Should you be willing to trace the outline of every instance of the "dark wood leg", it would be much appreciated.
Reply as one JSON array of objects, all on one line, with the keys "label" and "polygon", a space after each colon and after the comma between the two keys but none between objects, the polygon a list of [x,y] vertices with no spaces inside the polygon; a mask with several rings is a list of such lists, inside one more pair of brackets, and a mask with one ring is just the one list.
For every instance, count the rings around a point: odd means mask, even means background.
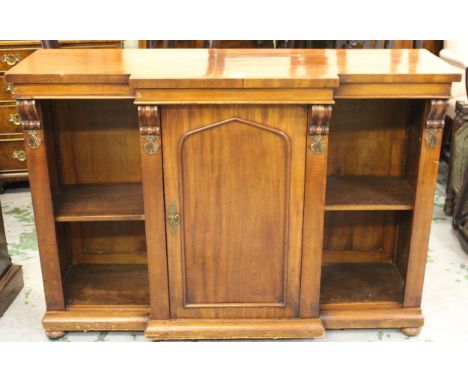
[{"label": "dark wood leg", "polygon": [[12,265],[2,274],[0,274],[0,318],[9,306],[12,303],[23,287],[24,283],[23,281],[22,268],[20,265]]}]

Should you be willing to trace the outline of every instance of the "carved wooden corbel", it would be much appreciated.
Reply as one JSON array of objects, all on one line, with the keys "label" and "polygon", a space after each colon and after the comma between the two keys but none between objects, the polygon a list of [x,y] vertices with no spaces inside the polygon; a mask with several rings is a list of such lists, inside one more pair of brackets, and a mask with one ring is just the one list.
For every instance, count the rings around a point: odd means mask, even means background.
[{"label": "carved wooden corbel", "polygon": [[28,135],[26,142],[28,146],[34,149],[38,149],[41,145],[42,142],[40,137],[38,137],[39,131],[42,127],[41,126],[41,122],[40,113],[38,107],[35,100],[17,100],[17,106],[18,110],[22,123],[24,132]]},{"label": "carved wooden corbel", "polygon": [[309,109],[309,129],[310,145],[311,151],[315,154],[322,154],[327,149],[326,145],[324,141],[329,132],[329,122],[331,117],[332,109],[331,105],[311,105]]},{"label": "carved wooden corbel", "polygon": [[430,103],[429,110],[426,121],[425,132],[425,142],[428,147],[433,148],[437,146],[439,142],[438,135],[439,129],[443,129],[445,121],[445,115],[447,110],[448,104],[448,100],[431,100]]},{"label": "carved wooden corbel", "polygon": [[144,140],[143,148],[145,152],[149,155],[153,155],[157,153],[161,145],[161,131],[160,126],[159,111],[157,106],[139,106],[138,109],[139,124],[140,128],[140,133]]}]

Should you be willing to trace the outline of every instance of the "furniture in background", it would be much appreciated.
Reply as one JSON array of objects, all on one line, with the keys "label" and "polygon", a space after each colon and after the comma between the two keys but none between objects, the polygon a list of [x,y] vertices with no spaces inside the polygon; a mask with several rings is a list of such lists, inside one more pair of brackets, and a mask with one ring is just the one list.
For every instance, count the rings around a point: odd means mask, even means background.
[{"label": "furniture in background", "polygon": [[138,48],[298,48],[302,49],[307,48],[317,48],[321,49],[326,48],[330,49],[345,48],[383,48],[408,49],[421,48],[426,49],[435,54],[439,54],[444,42],[440,40],[344,40],[138,40]]},{"label": "furniture in background", "polygon": [[[466,87],[466,80],[465,73],[468,68],[468,41],[444,41],[444,48],[440,53],[440,57],[449,64],[463,76],[462,82],[454,84],[452,88],[452,96],[449,102],[446,119],[443,141],[441,151],[441,160],[449,164],[449,173],[447,181],[447,185],[446,200],[444,209],[447,216],[452,216],[454,207],[454,196],[451,183],[451,165],[452,143],[454,132],[462,126],[466,117],[466,107],[462,106],[468,102]],[[456,105],[460,102],[460,106]]]},{"label": "furniture in background", "polygon": [[[444,208],[445,212],[448,216],[453,216],[453,226],[459,238],[462,248],[468,253],[468,188],[468,182],[467,178],[468,172],[468,102],[464,101],[457,101],[455,108],[456,115],[452,125],[451,136],[451,143],[449,161],[449,170],[447,182],[446,199]],[[468,95],[468,77],[465,76],[466,83],[466,91]]]},{"label": "furniture in background", "polygon": [[[2,40],[0,43],[0,193],[5,183],[28,180],[28,176],[26,158],[22,133],[21,121],[18,114],[14,98],[14,94],[15,90],[13,85],[5,81],[4,77],[4,73],[36,50],[42,46],[39,40],[25,41],[8,41]],[[68,40],[64,41],[50,41],[55,47],[59,43],[62,48],[116,48],[122,46],[122,41],[102,40]]]},{"label": "furniture in background", "polygon": [[39,50],[9,71],[5,78],[14,85],[23,126],[47,308],[43,323],[48,336],[55,339],[72,330],[142,330],[149,339],[250,338],[310,338],[324,336],[324,329],[355,328],[399,328],[408,335],[417,335],[423,323],[421,300],[444,117],[452,82],[461,79],[449,66],[425,50],[322,50],[318,49],[206,50],[85,50],[50,50]]},{"label": "furniture in background", "polygon": [[1,204],[0,207],[0,317],[1,317],[14,300],[23,287],[23,283],[22,266],[12,264],[11,259],[8,253],[7,245],[4,226],[3,215],[1,211]]},{"label": "furniture in background", "polygon": [[456,200],[453,216],[453,227],[459,239],[460,244],[464,251],[468,254],[468,165],[466,167],[463,179],[463,183],[459,193],[457,194],[458,198]]},{"label": "furniture in background", "polygon": [[449,165],[444,211],[449,216],[453,216],[453,226],[458,236],[463,249],[468,253],[468,225],[467,221],[468,209],[466,202],[468,187],[466,187],[468,166],[468,80],[466,74],[468,71],[468,41],[451,40],[453,41],[445,41],[444,48],[440,53],[440,57],[461,73],[465,79],[460,83],[454,84],[452,91],[452,97],[449,104],[446,120],[448,128],[445,132],[441,156],[442,160],[446,161]]},{"label": "furniture in background", "polygon": [[466,166],[466,170],[464,174],[464,181],[458,197],[455,209],[453,216],[453,226],[458,237],[461,245],[464,251],[468,254],[468,166]]}]

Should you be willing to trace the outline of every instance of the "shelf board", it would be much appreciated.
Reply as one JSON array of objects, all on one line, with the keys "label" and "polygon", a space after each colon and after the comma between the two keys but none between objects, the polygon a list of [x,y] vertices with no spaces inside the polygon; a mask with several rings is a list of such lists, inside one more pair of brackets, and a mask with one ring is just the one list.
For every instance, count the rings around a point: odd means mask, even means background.
[{"label": "shelf board", "polygon": [[56,209],[55,220],[59,222],[102,221],[144,220],[144,214],[142,190],[141,184],[94,184],[92,185],[67,185],[62,187],[59,194],[56,199]]},{"label": "shelf board", "polygon": [[326,203],[325,210],[330,211],[363,210],[412,210],[414,205],[414,194],[412,189],[408,182],[403,178],[399,177],[379,176],[329,176],[327,180]]},{"label": "shelf board", "polygon": [[398,270],[394,264],[388,263],[338,263],[334,264],[324,264],[322,268],[321,291],[320,304],[327,304],[377,303],[392,302],[401,303],[404,290],[404,282]]},{"label": "shelf board", "polygon": [[140,305],[145,306],[149,305],[149,295],[148,270],[146,265],[127,264],[123,265],[81,264],[77,264],[72,266],[65,277],[64,284],[67,306],[72,305]]}]

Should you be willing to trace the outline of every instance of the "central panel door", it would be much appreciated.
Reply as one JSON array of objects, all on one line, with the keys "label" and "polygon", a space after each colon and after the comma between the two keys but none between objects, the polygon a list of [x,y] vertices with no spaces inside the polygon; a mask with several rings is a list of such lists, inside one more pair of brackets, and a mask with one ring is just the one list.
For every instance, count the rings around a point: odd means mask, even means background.
[{"label": "central panel door", "polygon": [[307,116],[305,108],[300,106],[257,106],[183,105],[162,107],[162,129],[168,257],[171,306],[171,317],[176,318],[262,318],[297,317],[299,308],[306,135]]}]

